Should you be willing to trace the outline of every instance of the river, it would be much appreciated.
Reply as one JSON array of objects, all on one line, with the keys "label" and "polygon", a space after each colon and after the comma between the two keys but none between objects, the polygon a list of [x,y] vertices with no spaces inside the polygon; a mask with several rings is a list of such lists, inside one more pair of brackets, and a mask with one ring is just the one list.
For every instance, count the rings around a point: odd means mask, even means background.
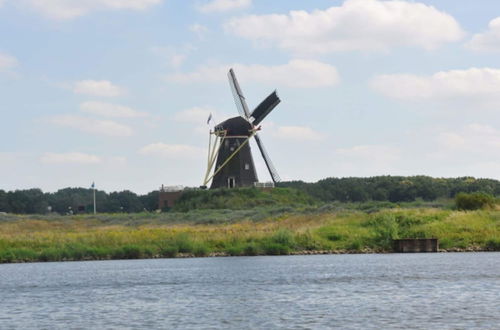
[{"label": "river", "polygon": [[324,329],[331,328],[354,329],[418,328],[455,329],[472,328],[495,329],[500,328],[500,253],[438,253],[434,254],[385,254],[238,257],[37,263],[0,265],[0,329],[177,329],[280,329]]}]

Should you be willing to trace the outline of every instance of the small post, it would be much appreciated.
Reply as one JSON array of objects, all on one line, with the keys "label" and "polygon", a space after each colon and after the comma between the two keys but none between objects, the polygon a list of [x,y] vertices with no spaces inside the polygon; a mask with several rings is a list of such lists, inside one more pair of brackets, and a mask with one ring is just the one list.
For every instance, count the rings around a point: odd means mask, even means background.
[{"label": "small post", "polygon": [[91,188],[92,186],[93,192],[93,211],[95,215],[96,213],[96,201],[95,188],[95,184],[93,181]]}]

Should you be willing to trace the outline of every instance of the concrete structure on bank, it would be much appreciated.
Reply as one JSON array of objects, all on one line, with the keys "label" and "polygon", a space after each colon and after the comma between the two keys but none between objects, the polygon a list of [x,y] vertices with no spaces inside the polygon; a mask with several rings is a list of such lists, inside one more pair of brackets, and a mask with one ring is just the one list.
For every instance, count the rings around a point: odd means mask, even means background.
[{"label": "concrete structure on bank", "polygon": [[393,248],[394,252],[405,253],[433,252],[438,252],[439,247],[439,243],[437,238],[424,238],[422,239],[401,239],[393,240]]}]

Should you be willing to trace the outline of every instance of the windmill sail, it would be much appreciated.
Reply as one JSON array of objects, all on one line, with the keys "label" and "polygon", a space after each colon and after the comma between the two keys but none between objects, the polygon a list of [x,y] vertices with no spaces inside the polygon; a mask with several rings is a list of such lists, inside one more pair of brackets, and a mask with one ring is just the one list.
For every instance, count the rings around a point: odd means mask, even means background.
[{"label": "windmill sail", "polygon": [[246,103],[246,100],[242,92],[234,72],[232,68],[229,71],[228,75],[229,81],[233,95],[239,114],[244,118],[248,120],[250,116],[250,111],[249,113],[248,107]]},{"label": "windmill sail", "polygon": [[269,171],[271,177],[274,183],[280,182],[281,180],[278,174],[265,149],[259,135],[255,133],[255,138],[260,151],[262,156]]},{"label": "windmill sail", "polygon": [[254,118],[253,122],[253,125],[257,125],[276,107],[281,101],[279,97],[278,96],[276,91],[274,91],[256,107],[253,111],[250,116]]}]

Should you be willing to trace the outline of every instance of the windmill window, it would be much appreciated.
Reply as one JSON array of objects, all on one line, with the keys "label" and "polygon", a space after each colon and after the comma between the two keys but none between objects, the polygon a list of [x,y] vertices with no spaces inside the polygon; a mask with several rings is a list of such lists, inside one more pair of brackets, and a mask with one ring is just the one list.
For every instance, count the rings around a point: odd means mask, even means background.
[{"label": "windmill window", "polygon": [[225,140],[225,147],[229,147],[229,140]]},{"label": "windmill window", "polygon": [[228,188],[234,188],[235,186],[235,178],[233,177],[229,177],[228,180]]},{"label": "windmill window", "polygon": [[250,168],[249,164],[247,163],[245,163],[245,170],[249,170]]}]

